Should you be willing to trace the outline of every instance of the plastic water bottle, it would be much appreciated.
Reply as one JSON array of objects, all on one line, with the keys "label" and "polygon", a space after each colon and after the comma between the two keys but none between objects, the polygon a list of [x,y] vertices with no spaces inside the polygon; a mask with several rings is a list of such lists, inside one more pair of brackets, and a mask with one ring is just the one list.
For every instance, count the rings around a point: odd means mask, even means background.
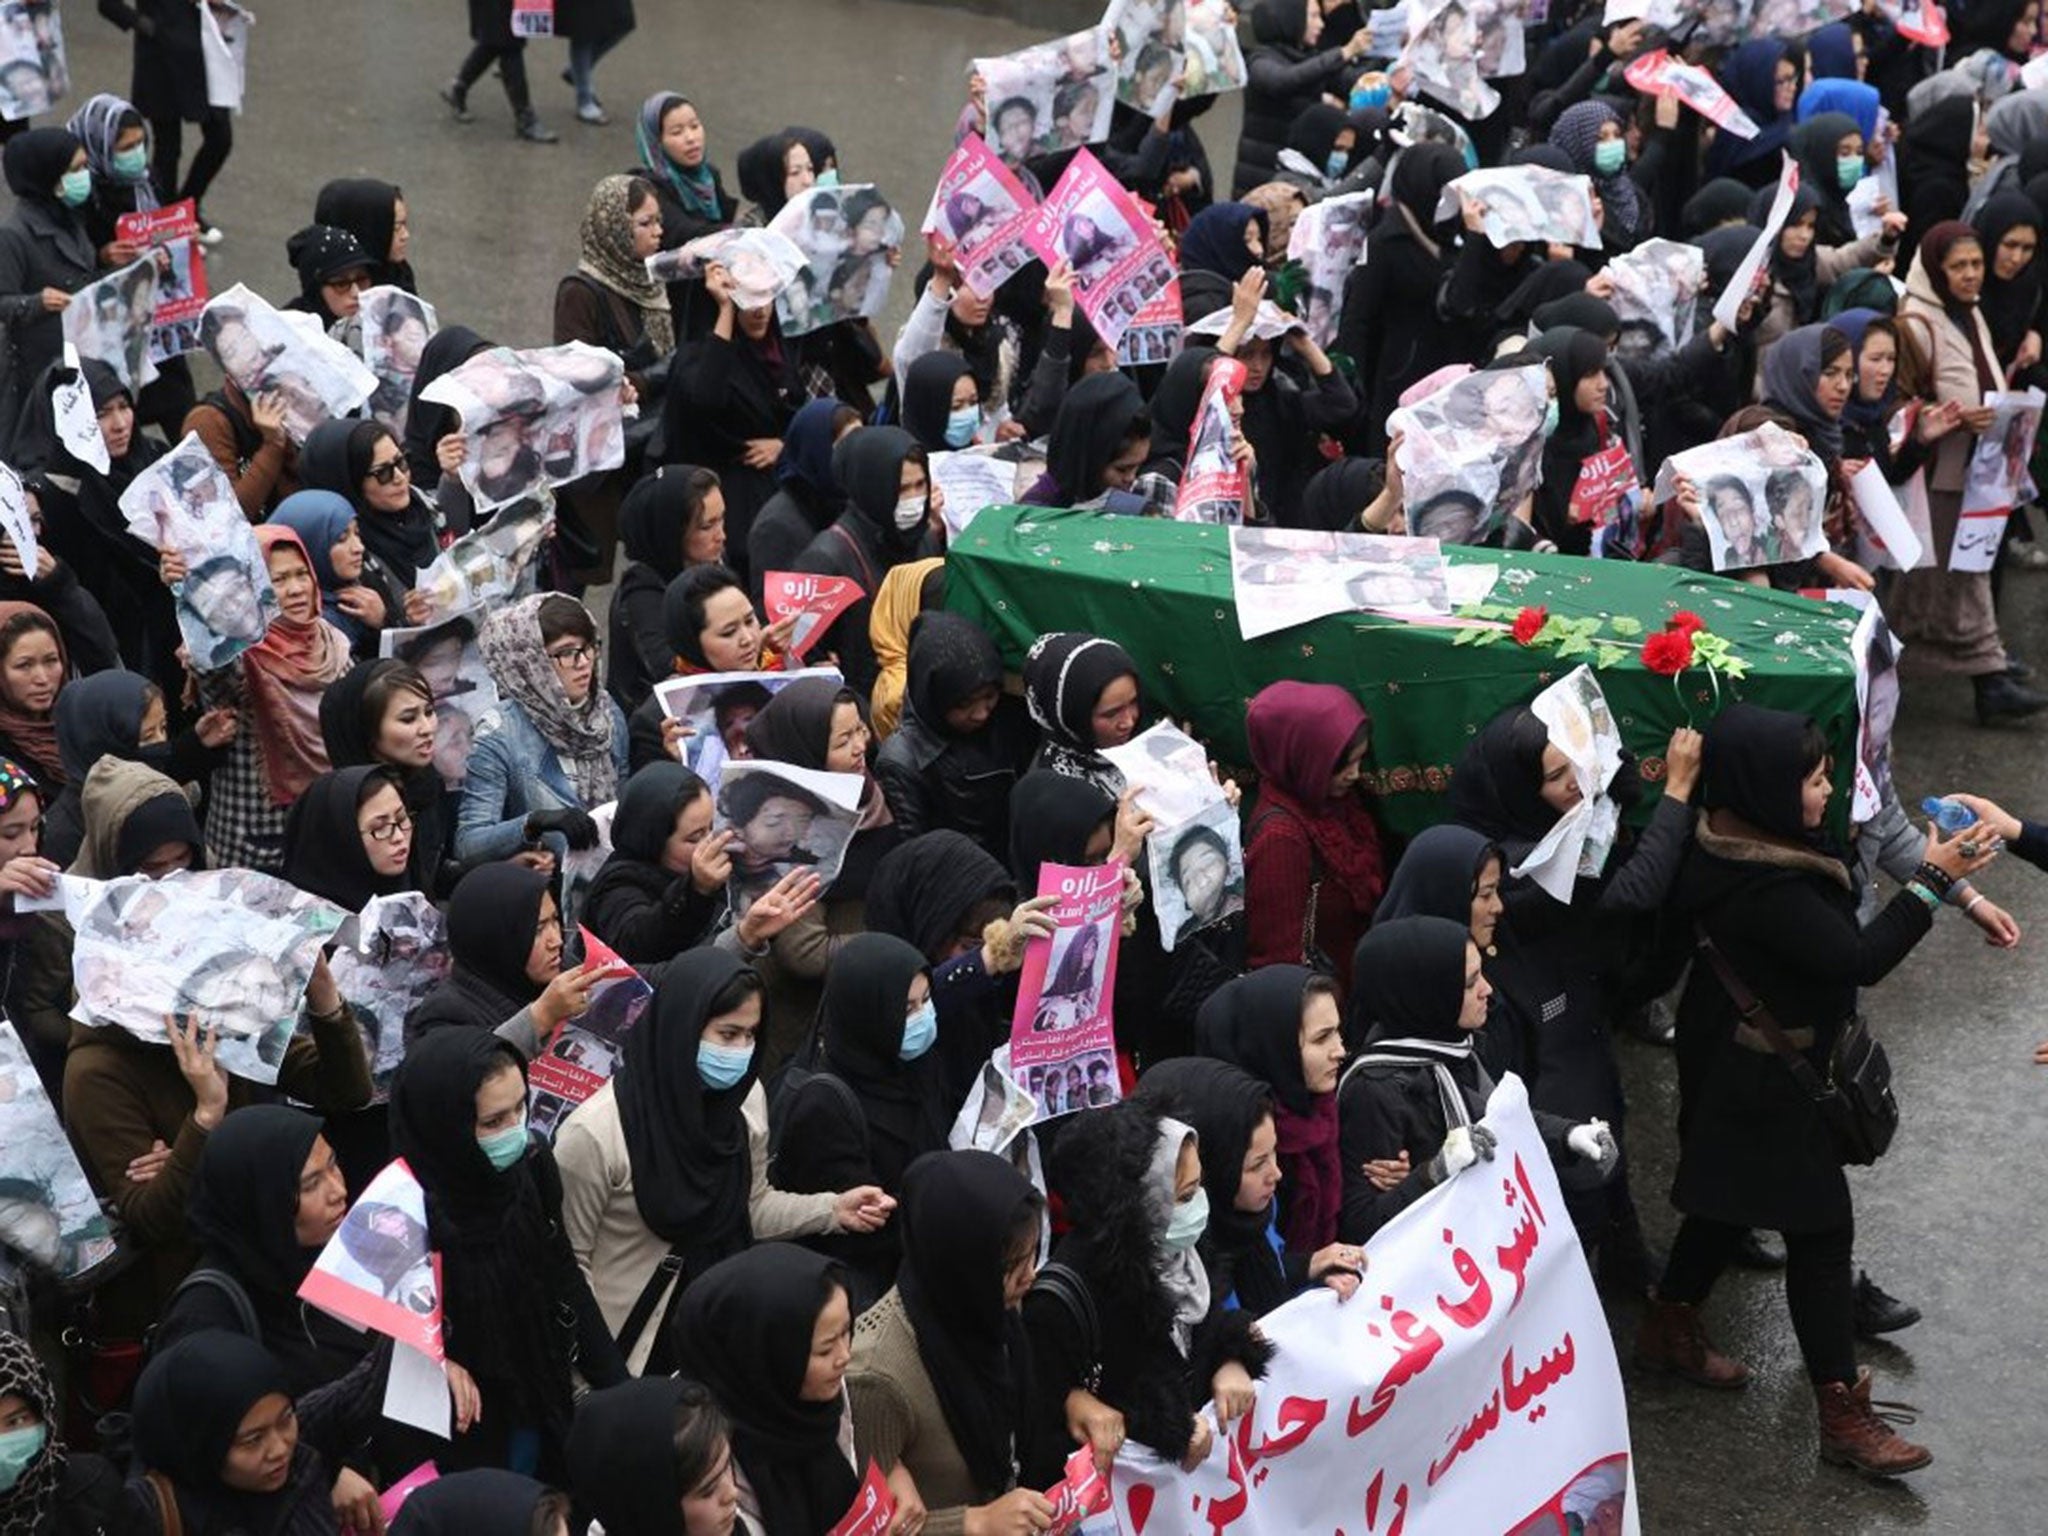
[{"label": "plastic water bottle", "polygon": [[1921,807],[1924,813],[1933,819],[1943,836],[1951,836],[1975,824],[1977,817],[1967,806],[1952,798],[1930,796],[1924,799]]}]

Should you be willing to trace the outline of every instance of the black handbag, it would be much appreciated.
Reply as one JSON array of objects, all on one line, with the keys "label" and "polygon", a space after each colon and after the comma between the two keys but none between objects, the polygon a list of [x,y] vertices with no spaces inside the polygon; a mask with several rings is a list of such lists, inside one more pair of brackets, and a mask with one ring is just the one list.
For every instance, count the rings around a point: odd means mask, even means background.
[{"label": "black handbag", "polygon": [[1852,1014],[1840,1027],[1830,1053],[1826,1080],[1784,1032],[1762,1001],[1748,988],[1709,937],[1700,932],[1699,945],[1738,1010],[1741,1021],[1754,1027],[1786,1064],[1796,1082],[1818,1108],[1840,1162],[1861,1166],[1873,1165],[1890,1147],[1900,1119],[1888,1056],[1860,1014]]}]

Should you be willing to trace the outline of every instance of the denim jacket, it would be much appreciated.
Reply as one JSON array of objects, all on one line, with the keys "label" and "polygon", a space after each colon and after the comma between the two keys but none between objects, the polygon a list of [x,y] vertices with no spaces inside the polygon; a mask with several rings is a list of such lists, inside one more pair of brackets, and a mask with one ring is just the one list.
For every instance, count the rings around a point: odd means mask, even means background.
[{"label": "denim jacket", "polygon": [[[526,847],[525,820],[533,812],[567,808],[596,809],[581,804],[556,753],[516,701],[503,700],[480,716],[457,814],[454,853],[463,862],[511,857]],[[612,717],[612,749],[620,785],[628,778],[627,724],[623,714],[607,694],[603,700]]]}]

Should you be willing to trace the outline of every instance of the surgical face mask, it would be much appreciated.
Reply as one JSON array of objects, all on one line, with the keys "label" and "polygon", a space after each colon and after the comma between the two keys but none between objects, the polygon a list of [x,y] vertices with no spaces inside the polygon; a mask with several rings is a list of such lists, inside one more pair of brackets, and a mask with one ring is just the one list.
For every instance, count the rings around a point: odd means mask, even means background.
[{"label": "surgical face mask", "polygon": [[814,186],[818,188],[837,188],[840,184],[840,173],[835,167],[815,174]]},{"label": "surgical face mask", "polygon": [[1842,189],[1847,190],[1854,188],[1861,180],[1865,171],[1865,159],[1859,155],[1837,157],[1837,173],[1838,181]]},{"label": "surgical face mask", "polygon": [[126,180],[137,180],[146,172],[148,163],[147,150],[140,145],[130,149],[117,151],[113,155],[111,161],[112,168],[117,175]]},{"label": "surgical face mask", "polygon": [[527,1124],[523,1115],[517,1123],[502,1130],[477,1138],[478,1144],[494,1169],[499,1172],[507,1171],[520,1161],[527,1149]]},{"label": "surgical face mask", "polygon": [[11,1491],[31,1464],[41,1455],[47,1443],[48,1427],[41,1423],[21,1429],[0,1433],[0,1492]]},{"label": "surgical face mask", "polygon": [[1546,403],[1543,431],[1546,436],[1555,434],[1560,424],[1560,403],[1554,396]]},{"label": "surgical face mask", "polygon": [[754,1046],[728,1047],[700,1040],[697,1056],[698,1074],[705,1085],[716,1090],[731,1089],[744,1078],[753,1060]]},{"label": "surgical face mask", "polygon": [[968,405],[951,411],[948,415],[944,438],[948,447],[956,450],[968,447],[972,442],[980,424],[980,411],[978,405]]},{"label": "surgical face mask", "polygon": [[1348,169],[1350,155],[1348,151],[1332,151],[1326,160],[1324,170],[1326,177],[1332,181],[1341,180]]},{"label": "surgical face mask", "polygon": [[896,505],[893,518],[895,529],[904,534],[915,530],[925,521],[928,505],[928,495],[901,497]]},{"label": "surgical face mask", "polygon": [[60,180],[58,194],[60,201],[69,207],[79,207],[90,198],[92,185],[90,171],[84,167],[66,173]]},{"label": "surgical face mask", "polygon": [[899,1052],[899,1058],[907,1062],[919,1059],[928,1051],[934,1042],[937,1031],[935,1003],[928,1001],[907,1016]]},{"label": "surgical face mask", "polygon": [[1618,138],[1599,142],[1594,148],[1594,163],[1597,174],[1603,177],[1612,177],[1622,170],[1626,162],[1626,143]]},{"label": "surgical face mask", "polygon": [[1181,1252],[1193,1247],[1205,1231],[1209,1213],[1209,1206],[1206,1190],[1198,1188],[1188,1201],[1176,1204],[1170,1217],[1163,1238],[1163,1243],[1170,1251]]}]

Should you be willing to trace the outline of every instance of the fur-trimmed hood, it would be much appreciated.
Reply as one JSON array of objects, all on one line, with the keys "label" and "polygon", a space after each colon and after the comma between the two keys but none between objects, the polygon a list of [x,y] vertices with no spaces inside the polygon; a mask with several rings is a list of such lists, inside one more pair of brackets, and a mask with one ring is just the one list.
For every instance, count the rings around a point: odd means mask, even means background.
[{"label": "fur-trimmed hood", "polygon": [[1157,1233],[1158,1217],[1149,1204],[1148,1181],[1161,1118],[1155,1109],[1130,1102],[1077,1116],[1060,1135],[1053,1158],[1054,1186],[1062,1192],[1072,1234],[1066,1246],[1074,1263],[1092,1283],[1135,1312],[1147,1336],[1171,1337],[1173,1305],[1156,1278],[1163,1258]]},{"label": "fur-trimmed hood", "polygon": [[1843,861],[1818,848],[1797,847],[1773,840],[1714,832],[1707,818],[1703,817],[1696,822],[1694,838],[1701,851],[1726,862],[1770,866],[1797,873],[1811,874],[1847,889],[1851,888],[1850,871]]}]

